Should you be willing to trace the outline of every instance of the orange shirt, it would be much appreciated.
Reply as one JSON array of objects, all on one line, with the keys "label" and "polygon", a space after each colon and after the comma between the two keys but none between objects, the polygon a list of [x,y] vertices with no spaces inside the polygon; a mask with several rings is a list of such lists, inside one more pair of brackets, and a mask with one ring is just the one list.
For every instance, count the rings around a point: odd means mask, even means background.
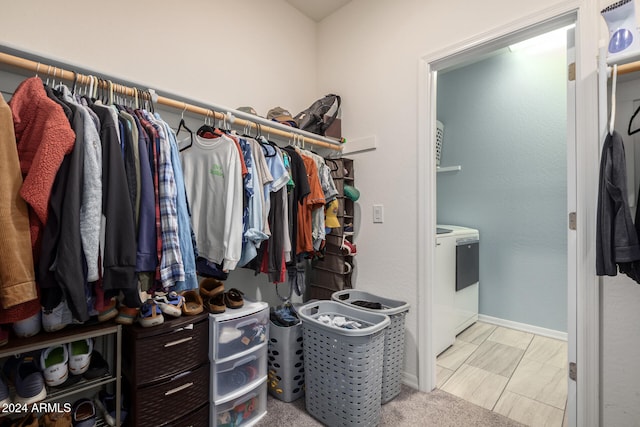
[{"label": "orange shirt", "polygon": [[303,160],[309,182],[310,192],[306,197],[303,204],[298,211],[298,220],[296,250],[296,254],[307,252],[313,252],[312,221],[312,210],[320,208],[324,208],[325,202],[324,193],[322,189],[316,164],[314,159],[298,152]]}]

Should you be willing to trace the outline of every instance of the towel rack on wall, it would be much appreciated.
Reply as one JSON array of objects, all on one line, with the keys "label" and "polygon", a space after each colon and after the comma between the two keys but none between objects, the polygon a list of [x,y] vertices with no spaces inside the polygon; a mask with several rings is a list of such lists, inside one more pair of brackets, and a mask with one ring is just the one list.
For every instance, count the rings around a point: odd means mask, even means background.
[{"label": "towel rack on wall", "polygon": [[[289,127],[257,116],[253,116],[233,109],[218,106],[209,108],[163,96],[158,95],[153,97],[153,102],[161,105],[170,107],[182,111],[187,111],[222,121],[225,121],[237,129],[252,129],[273,136],[277,136],[302,145],[310,144],[342,152],[342,146],[339,142],[304,131]],[[52,77],[69,81],[77,81],[82,84],[90,82],[91,76],[83,74],[6,53],[0,51],[0,63],[36,73],[48,75]],[[117,93],[125,96],[134,97],[140,90],[117,83],[111,83],[108,79],[98,82],[102,89],[112,90]]]}]

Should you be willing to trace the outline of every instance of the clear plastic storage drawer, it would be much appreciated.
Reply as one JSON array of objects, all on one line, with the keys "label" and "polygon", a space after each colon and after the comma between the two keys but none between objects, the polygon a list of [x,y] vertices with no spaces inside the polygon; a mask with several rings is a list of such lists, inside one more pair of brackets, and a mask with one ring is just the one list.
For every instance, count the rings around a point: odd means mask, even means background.
[{"label": "clear plastic storage drawer", "polygon": [[266,414],[267,386],[266,381],[235,399],[230,399],[229,401],[212,406],[212,420],[216,426],[237,426],[253,424]]},{"label": "clear plastic storage drawer", "polygon": [[237,357],[266,342],[268,338],[268,330],[269,312],[267,303],[249,301],[245,300],[244,306],[239,309],[227,309],[224,314],[209,315],[213,326],[210,328],[212,348],[211,360],[218,362],[230,357]]},{"label": "clear plastic storage drawer", "polygon": [[213,397],[215,401],[221,400],[238,390],[257,384],[267,375],[267,343],[257,348],[252,352],[230,360],[212,365],[215,371],[212,377]]}]

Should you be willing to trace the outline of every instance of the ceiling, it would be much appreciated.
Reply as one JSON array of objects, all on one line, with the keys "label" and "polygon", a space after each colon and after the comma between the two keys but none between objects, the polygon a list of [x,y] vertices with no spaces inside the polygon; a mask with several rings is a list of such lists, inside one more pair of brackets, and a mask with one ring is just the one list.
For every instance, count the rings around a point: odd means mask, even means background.
[{"label": "ceiling", "polygon": [[323,19],[352,1],[350,0],[285,0],[290,4],[308,17],[316,22],[320,22]]}]

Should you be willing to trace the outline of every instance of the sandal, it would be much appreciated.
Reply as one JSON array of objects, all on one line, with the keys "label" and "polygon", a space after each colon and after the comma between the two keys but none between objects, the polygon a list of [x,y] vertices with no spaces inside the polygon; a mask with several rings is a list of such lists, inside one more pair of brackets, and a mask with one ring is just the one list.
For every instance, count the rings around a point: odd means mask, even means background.
[{"label": "sandal", "polygon": [[211,298],[215,296],[224,292],[224,284],[220,281],[214,278],[207,277],[202,280],[199,285],[199,292],[203,299],[207,298]]},{"label": "sandal", "polygon": [[157,294],[154,296],[154,300],[159,307],[161,311],[165,314],[175,317],[179,317],[182,313],[182,307],[184,303],[184,296],[178,295],[174,290],[165,295]]},{"label": "sandal", "polygon": [[140,315],[139,320],[140,324],[144,327],[149,327],[159,325],[164,322],[164,318],[160,309],[153,299],[149,299],[144,303],[143,303],[140,309]]},{"label": "sandal", "polygon": [[213,314],[220,314],[226,312],[226,307],[225,302],[224,293],[220,293],[215,296],[205,300],[205,307],[207,311]]},{"label": "sandal", "polygon": [[227,307],[234,309],[241,308],[244,304],[243,296],[243,292],[236,289],[232,288],[224,294],[224,302]]},{"label": "sandal", "polygon": [[197,290],[188,290],[181,293],[184,298],[184,302],[182,306],[182,313],[185,315],[197,315],[203,311],[203,301]]}]

